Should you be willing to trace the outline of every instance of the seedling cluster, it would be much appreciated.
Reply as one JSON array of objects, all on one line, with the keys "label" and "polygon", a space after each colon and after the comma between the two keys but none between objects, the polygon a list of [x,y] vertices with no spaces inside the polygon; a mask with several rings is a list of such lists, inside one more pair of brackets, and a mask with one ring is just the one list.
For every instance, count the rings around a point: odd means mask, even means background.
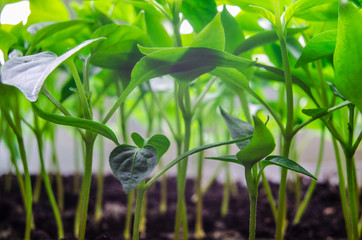
[{"label": "seedling cluster", "polygon": [[[187,239],[192,234],[199,240],[205,237],[202,221],[202,198],[206,190],[201,183],[205,161],[219,160],[221,164],[217,170],[226,169],[225,189],[231,188],[229,164],[236,164],[245,179],[250,198],[249,240],[255,239],[258,187],[261,182],[268,197],[276,225],[274,238],[282,240],[289,224],[298,224],[313,194],[322,161],[324,141],[333,142],[338,172],[340,194],[348,240],[360,240],[362,225],[360,213],[358,183],[354,156],[361,141],[362,77],[362,13],[360,0],[252,0],[229,1],[225,0],[137,0],[71,1],[66,3],[60,0],[48,2],[29,0],[30,14],[26,24],[0,24],[0,48],[5,60],[0,73],[0,140],[7,146],[12,166],[17,178],[26,213],[25,239],[29,240],[33,224],[32,207],[39,197],[43,181],[58,227],[58,239],[65,238],[61,214],[63,207],[61,172],[56,152],[55,134],[57,129],[73,128],[75,141],[81,141],[84,159],[75,161],[75,170],[82,163],[82,173],[75,172],[73,176],[81,176],[78,207],[75,216],[74,235],[77,239],[84,240],[87,224],[88,207],[95,146],[104,154],[103,138],[113,141],[114,149],[109,155],[109,165],[128,197],[126,222],[123,235],[125,239],[139,239],[140,232],[145,232],[147,190],[158,180],[165,184],[167,170],[177,166],[177,203],[174,239]],[[311,174],[292,157],[299,150],[294,140],[296,135],[306,127],[321,134],[321,145],[315,173]],[[197,206],[195,232],[189,233],[187,226],[185,192],[188,164],[191,155],[199,155],[191,161],[197,161],[195,198]],[[312,178],[307,193],[296,202],[298,210],[292,223],[286,221],[288,206],[286,199],[287,174]],[[41,168],[35,186],[31,184],[24,138],[24,128],[30,128],[37,143]],[[51,185],[44,157],[44,145],[51,142],[53,161],[57,174],[57,199]],[[281,168],[278,196],[273,196],[263,170],[270,165],[275,165]],[[94,219],[99,222],[102,216],[103,168],[105,164],[101,156],[97,178],[97,195]],[[131,118],[143,122],[145,133],[130,132],[127,124]],[[192,26],[194,32],[187,34],[180,33],[180,27],[186,21]],[[227,214],[229,191],[225,191],[221,214]],[[161,194],[160,212],[166,212],[167,205],[164,190]],[[225,5],[241,8],[240,12],[233,17]],[[172,160],[163,157],[170,147],[175,148]],[[218,149],[220,156],[210,156],[206,149]],[[0,1],[0,9],[17,1]],[[298,193],[301,182],[293,182]],[[236,143],[237,153],[229,147]],[[278,97],[270,98],[270,89]],[[133,233],[131,230],[134,201]],[[75,187],[80,179],[75,177]],[[257,106],[257,111],[252,110],[251,106]]]}]

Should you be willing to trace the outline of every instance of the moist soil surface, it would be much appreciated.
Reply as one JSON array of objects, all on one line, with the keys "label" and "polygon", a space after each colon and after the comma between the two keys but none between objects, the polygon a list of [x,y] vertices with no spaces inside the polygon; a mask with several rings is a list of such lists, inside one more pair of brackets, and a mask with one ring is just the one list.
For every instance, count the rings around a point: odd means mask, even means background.
[{"label": "moist soil surface", "polygon": [[[294,189],[294,185],[289,182],[288,191],[288,212],[287,217],[289,222],[285,236],[285,240],[327,240],[346,239],[345,225],[342,212],[338,188],[327,183],[318,183],[310,203],[300,223],[295,225],[291,223],[296,210]],[[229,210],[226,216],[221,216],[221,210],[223,190],[223,185],[215,182],[206,193],[203,199],[203,222],[206,235],[205,239],[238,240],[247,239],[248,234],[249,210],[249,200],[247,191],[244,186],[237,185],[237,195],[230,195]],[[112,176],[106,176],[104,180],[103,218],[97,223],[93,220],[96,189],[95,178],[93,179],[89,204],[89,211],[86,236],[87,240],[115,240],[124,239],[122,235],[125,221],[127,197],[124,193],[120,183]],[[161,239],[173,239],[174,223],[177,195],[175,178],[168,178],[167,211],[162,215],[159,210],[160,196],[160,184],[158,183],[149,189],[147,199],[147,230],[142,239],[152,240]],[[1,176],[0,181],[0,240],[15,240],[23,238],[25,223],[25,214],[22,200],[17,182],[13,176],[10,192],[5,190],[5,176]],[[33,240],[57,239],[57,231],[55,222],[48,199],[43,186],[39,202],[33,204],[34,228],[31,235]],[[73,233],[74,216],[78,198],[79,189],[75,189],[73,177],[63,177],[64,189],[64,209],[62,213],[65,235],[65,240],[75,240]],[[275,223],[265,192],[261,186],[259,190],[257,216],[256,238],[260,240],[274,239]],[[194,192],[194,181],[188,178],[186,191],[187,213],[189,228],[189,240],[193,239],[195,220],[195,203],[191,200]],[[271,183],[272,192],[276,197],[278,192],[278,185]],[[305,179],[302,182],[302,193],[306,190],[309,181]],[[55,181],[53,181],[55,192],[56,190]]]}]

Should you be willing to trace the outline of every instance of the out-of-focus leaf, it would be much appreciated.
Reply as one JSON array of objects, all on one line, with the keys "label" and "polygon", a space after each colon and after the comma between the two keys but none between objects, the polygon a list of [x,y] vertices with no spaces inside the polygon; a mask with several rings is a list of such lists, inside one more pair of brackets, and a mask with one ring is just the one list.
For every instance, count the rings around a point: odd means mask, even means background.
[{"label": "out-of-focus leaf", "polygon": [[43,119],[56,124],[68,126],[72,126],[78,128],[84,129],[103,136],[109,139],[115,143],[117,145],[119,145],[117,138],[115,134],[111,129],[104,125],[100,123],[91,120],[85,119],[66,116],[62,116],[45,112],[40,109],[34,104],[32,104],[33,109],[36,114]]},{"label": "out-of-focus leaf", "polygon": [[241,89],[246,89],[246,90],[250,89],[249,82],[245,75],[235,69],[233,69],[222,67],[218,67],[210,73],[218,77],[228,86],[229,86],[231,90],[237,91]]},{"label": "out-of-focus leaf", "polygon": [[236,156],[239,161],[243,163],[243,165],[247,167],[251,167],[260,160],[268,155],[274,150],[275,146],[274,138],[270,132],[259,118],[253,116],[254,124],[254,133],[252,138],[249,144],[244,148],[237,153]]},{"label": "out-of-focus leaf", "polygon": [[316,180],[318,179],[315,177],[301,166],[294,161],[291,160],[283,157],[281,156],[268,156],[265,160],[261,161],[261,171],[266,167],[270,165],[275,165],[286,168],[295,172],[297,172],[305,175]]},{"label": "out-of-focus leaf", "polygon": [[181,11],[184,16],[188,20],[195,31],[195,32],[199,32],[210,22],[211,22],[217,13],[217,10],[216,5],[214,0],[204,0],[200,1],[190,0],[183,0],[182,2]]},{"label": "out-of-focus leaf", "polygon": [[[227,113],[220,107],[221,116],[222,115],[227,126],[231,136],[233,139],[237,139],[253,135],[254,129],[252,125],[239,119],[234,117],[231,115]],[[237,143],[236,144],[239,148],[241,150],[247,146],[250,142],[251,141],[245,141]]]},{"label": "out-of-focus leaf", "polygon": [[0,45],[0,49],[3,53],[5,59],[7,60],[8,51],[11,46],[17,42],[17,38],[12,34],[7,32],[0,29],[0,40],[1,38]]},{"label": "out-of-focus leaf", "polygon": [[[234,52],[234,54],[238,55],[246,51],[250,50],[259,46],[262,46],[267,44],[272,43],[278,40],[278,37],[274,29],[269,31],[261,31],[246,39],[238,45]],[[291,37],[296,34],[303,32],[307,28],[289,28],[291,29],[287,29],[287,38]]]},{"label": "out-of-focus leaf", "polygon": [[128,25],[109,24],[99,28],[93,33],[92,38],[106,37],[106,39],[93,47],[92,52],[91,59],[91,63],[106,68],[118,69],[119,70],[121,69],[127,72],[131,72],[132,68],[136,63],[142,56],[137,47],[138,43],[148,46],[151,44],[147,36],[143,31],[136,27]]},{"label": "out-of-focus leaf", "polygon": [[70,50],[58,57],[54,54],[49,52],[42,52],[37,54],[20,57],[15,57],[6,62],[1,69],[1,81],[5,84],[11,85],[17,87],[25,96],[29,101],[33,102],[37,100],[39,92],[44,82],[49,75],[62,63],[71,57],[84,48],[93,43],[105,38],[99,38],[85,41],[76,47]]},{"label": "out-of-focus leaf", "polygon": [[150,138],[145,140],[147,141],[143,144],[146,146],[149,145],[155,148],[157,152],[158,158],[159,159],[166,153],[169,148],[170,144],[170,142],[166,136],[159,134],[155,134],[157,135],[154,135]]},{"label": "out-of-focus leaf", "polygon": [[335,47],[336,42],[337,32],[336,30],[330,30],[325,32],[324,32],[317,35],[312,38],[306,45],[303,49],[302,54],[299,58],[295,66],[296,67],[298,67],[308,63],[319,59],[326,56],[333,54]]},{"label": "out-of-focus leaf", "polygon": [[268,20],[269,20],[272,25],[275,25],[275,18],[274,13],[263,7],[257,6],[253,6],[256,12],[260,14],[260,15]]},{"label": "out-of-focus leaf", "polygon": [[354,104],[362,111],[362,63],[362,53],[361,49],[362,37],[362,9],[360,9],[351,2],[342,1],[340,4],[338,24],[336,48],[334,55],[335,79],[335,84],[338,90],[343,96]]},{"label": "out-of-focus leaf", "polygon": [[298,0],[300,1],[295,1],[293,4],[288,7],[286,11],[284,16],[286,24],[287,23],[288,23],[293,16],[293,15],[303,11],[305,11],[313,7],[314,7],[325,4],[330,2],[332,0]]},{"label": "out-of-focus leaf", "polygon": [[332,0],[328,3],[310,8],[304,11],[300,11],[300,12],[294,14],[294,18],[295,17],[310,21],[325,21],[327,22],[336,21],[338,17],[338,11],[339,1],[337,0]]},{"label": "out-of-focus leaf", "polygon": [[307,115],[312,117],[316,116],[320,114],[326,113],[328,110],[328,108],[316,108],[312,109],[303,109],[302,112]]},{"label": "out-of-focus leaf", "polygon": [[228,5],[235,5],[240,7],[241,9],[249,11],[250,9],[250,5],[261,7],[266,9],[271,12],[274,12],[274,5],[273,0],[231,0],[216,0],[218,6],[219,5],[225,4]]},{"label": "out-of-focus leaf", "polygon": [[239,161],[235,155],[228,155],[230,156],[226,156],[212,157],[205,157],[205,159],[216,160],[227,162],[234,163],[241,165],[243,165],[243,163]]},{"label": "out-of-focus leaf", "polygon": [[70,16],[68,11],[63,1],[59,0],[52,0],[50,4],[45,4],[43,0],[30,0],[29,3],[30,8],[31,12],[28,19],[27,24],[32,24],[40,22],[57,21],[65,21],[69,20]]},{"label": "out-of-focus leaf", "polygon": [[141,148],[137,148],[129,145],[124,144],[116,147],[111,153],[109,159],[109,163],[113,173],[116,178],[120,181],[125,192],[127,194],[135,188],[141,182],[149,176],[152,172],[156,166],[158,161],[156,149],[149,145],[147,145]]}]

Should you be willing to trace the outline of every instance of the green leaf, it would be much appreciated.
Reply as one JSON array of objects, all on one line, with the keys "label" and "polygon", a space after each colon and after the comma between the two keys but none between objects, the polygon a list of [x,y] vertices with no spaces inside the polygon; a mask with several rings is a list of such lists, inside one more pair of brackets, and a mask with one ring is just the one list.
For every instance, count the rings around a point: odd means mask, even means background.
[{"label": "green leaf", "polygon": [[211,22],[217,13],[217,8],[214,0],[204,0],[200,1],[190,0],[183,0],[182,2],[181,11],[185,18],[189,21],[195,32],[199,32],[210,22]]},{"label": "green leaf", "polygon": [[241,165],[243,165],[237,158],[235,155],[230,155],[228,156],[211,157],[205,157],[205,159],[216,160],[227,162],[234,163]]},{"label": "green leaf", "polygon": [[213,20],[207,25],[205,27],[196,37],[192,42],[189,47],[195,47],[202,48],[200,47],[208,48],[216,50],[224,50],[225,46],[225,39],[223,26],[222,26],[220,14],[217,14]]},{"label": "green leaf", "polygon": [[116,147],[111,153],[109,159],[110,168],[111,168],[114,175],[121,183],[124,190],[127,195],[130,192],[141,182],[149,176],[152,172],[156,166],[158,161],[156,149],[149,145],[147,145],[141,148],[137,148],[129,145],[124,144]]},{"label": "green leaf", "polygon": [[134,131],[131,135],[131,137],[134,143],[140,148],[142,148],[145,144],[145,140],[142,136],[135,132]]},{"label": "green leaf", "polygon": [[210,73],[218,77],[228,86],[233,90],[235,91],[239,91],[240,89],[251,90],[250,88],[248,79],[246,78],[244,74],[235,69],[233,69],[222,67],[217,67]]},{"label": "green leaf", "polygon": [[252,167],[256,163],[266,156],[270,154],[275,148],[275,144],[274,139],[271,133],[266,127],[260,119],[253,115],[254,125],[254,133],[250,143],[236,154],[238,160],[243,163],[244,166]]},{"label": "green leaf", "polygon": [[291,160],[283,157],[281,156],[268,156],[265,160],[261,161],[261,171],[266,167],[270,165],[275,165],[286,168],[293,171],[303,174],[316,180],[318,179],[315,177],[301,166],[294,161]]},{"label": "green leaf", "polygon": [[284,18],[286,23],[287,24],[293,16],[295,14],[299,14],[297,13],[302,12],[314,7],[328,3],[330,3],[331,0],[298,0],[300,1],[296,1],[291,5],[286,10]]},{"label": "green leaf", "polygon": [[155,134],[157,135],[153,135],[151,138],[147,139],[144,145],[149,145],[155,148],[157,152],[158,158],[159,159],[166,153],[169,148],[170,144],[170,142],[166,136],[159,134]]},{"label": "green leaf", "polygon": [[[264,46],[264,45],[272,43],[278,40],[278,37],[275,30],[272,30],[268,31],[262,31],[257,33],[246,39],[238,45],[234,52],[234,54],[238,55],[244,52],[260,46]],[[296,34],[300,33],[307,29],[308,28],[289,28],[291,29],[287,29],[287,38],[291,38],[292,37]]]},{"label": "green leaf", "polygon": [[28,27],[28,31],[32,34],[33,34],[33,40],[32,38],[31,48],[35,48],[35,46],[41,42],[46,39],[54,36],[55,34],[58,37],[53,40],[54,44],[56,44],[56,41],[60,41],[65,39],[66,36],[67,38],[70,32],[74,33],[73,32],[69,30],[73,28],[74,28],[79,31],[79,27],[85,27],[85,26],[90,23],[83,20],[70,20],[70,21],[51,23],[53,22],[47,22],[45,26],[44,27],[44,22],[40,23],[34,24]]},{"label": "green leaf", "polygon": [[109,24],[99,28],[93,33],[92,38],[106,37],[106,39],[95,46],[92,50],[91,63],[105,68],[122,69],[127,72],[130,72],[132,68],[142,57],[142,55],[137,48],[137,44],[150,45],[150,41],[144,31],[136,27],[128,25]]},{"label": "green leaf", "polygon": [[301,55],[297,61],[295,67],[298,67],[308,63],[319,59],[326,56],[332,55],[334,51],[336,43],[337,31],[335,30],[328,30],[330,31],[323,32],[313,37],[306,45],[303,49]]},{"label": "green leaf", "polygon": [[268,20],[269,20],[272,25],[275,25],[275,18],[274,13],[263,7],[259,6],[252,6],[254,5],[250,6],[253,7],[256,12],[260,14],[260,15]]},{"label": "green leaf", "polygon": [[222,12],[221,13],[221,17],[222,25],[224,29],[225,37],[225,51],[232,53],[236,48],[244,39],[244,35],[242,30],[238,23],[235,19],[228,11],[226,7],[224,7]]},{"label": "green leaf", "polygon": [[21,57],[15,57],[6,62],[1,69],[1,81],[5,84],[11,85],[17,87],[25,96],[29,101],[33,102],[38,99],[38,95],[43,84],[47,77],[62,63],[77,53],[84,48],[93,43],[105,38],[94,39],[85,41],[76,47],[70,50],[58,57],[54,54],[50,52],[43,52],[32,55],[25,56]]},{"label": "green leaf", "polygon": [[326,113],[328,112],[328,108],[316,108],[312,109],[303,109],[302,112],[307,115],[313,117],[314,117],[321,114]]},{"label": "green leaf", "polygon": [[119,145],[117,138],[115,134],[111,129],[104,125],[100,123],[91,120],[85,119],[66,116],[62,116],[45,112],[40,109],[34,104],[32,104],[33,109],[36,114],[40,117],[47,121],[57,124],[61,125],[70,126],[87,130],[97,134],[99,134],[109,139],[115,143],[117,145]]},{"label": "green leaf", "polygon": [[182,79],[185,81],[190,81],[201,75],[210,71],[210,68],[213,68],[217,66],[234,67],[243,69],[254,64],[254,62],[250,60],[232,55],[228,53],[220,51],[204,48],[175,48],[156,51],[142,58],[135,66],[132,71],[130,83],[124,91],[118,101],[121,102],[140,84],[153,78],[169,74],[183,73],[188,72],[190,76],[186,79]]},{"label": "green leaf", "polygon": [[261,7],[266,9],[272,12],[274,11],[274,5],[273,0],[216,0],[217,4],[220,5],[224,4],[231,5],[235,5],[240,7],[241,9],[249,11],[253,9],[253,8],[250,7],[250,5]]},{"label": "green leaf", "polygon": [[362,111],[362,86],[361,82],[362,72],[362,53],[361,49],[362,37],[362,9],[360,9],[351,2],[346,2],[342,1],[340,4],[339,13],[336,48],[334,54],[335,84],[338,90],[343,96],[354,104]]},{"label": "green leaf", "polygon": [[69,20],[70,16],[68,11],[63,1],[59,0],[52,0],[51,4],[45,4],[43,0],[30,0],[29,5],[31,12],[28,19],[27,24],[32,24],[40,22],[55,21],[65,21]]},{"label": "green leaf", "polygon": [[0,40],[1,38],[0,45],[0,49],[3,53],[5,60],[7,60],[8,51],[11,46],[17,42],[17,38],[12,34],[3,30],[0,29]]},{"label": "green leaf", "polygon": [[[234,117],[231,115],[227,113],[220,107],[220,111],[228,128],[229,131],[232,138],[235,139],[241,138],[253,135],[254,129],[252,125],[239,119]],[[236,144],[239,148],[241,150],[245,148],[250,142],[251,141],[244,141]]]}]

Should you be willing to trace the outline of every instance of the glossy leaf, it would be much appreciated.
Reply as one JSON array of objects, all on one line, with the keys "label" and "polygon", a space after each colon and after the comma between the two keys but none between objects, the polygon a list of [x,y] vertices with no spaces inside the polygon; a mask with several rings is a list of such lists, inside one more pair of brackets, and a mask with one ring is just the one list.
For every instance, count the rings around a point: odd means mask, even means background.
[{"label": "glossy leaf", "polygon": [[195,32],[199,32],[210,22],[211,22],[217,13],[217,10],[216,5],[214,0],[205,0],[201,1],[189,0],[183,0],[182,2],[181,11],[184,16],[188,20],[195,31]]},{"label": "glossy leaf", "polygon": [[[252,125],[239,119],[234,117],[231,115],[227,113],[220,107],[220,111],[228,128],[229,131],[232,138],[235,139],[241,138],[253,135],[254,129]],[[251,141],[244,141],[236,144],[239,148],[241,150],[247,146],[250,142]]]},{"label": "glossy leaf", "polygon": [[0,40],[1,38],[0,45],[0,49],[3,53],[5,59],[7,59],[8,51],[11,46],[17,42],[17,38],[12,34],[5,31],[1,29],[0,30]]},{"label": "glossy leaf", "polygon": [[328,30],[330,31],[323,32],[315,36],[308,42],[304,48],[303,47],[302,53],[297,62],[295,66],[296,67],[298,67],[319,59],[326,56],[332,55],[334,51],[336,42],[337,32],[336,30]]},{"label": "glossy leaf", "polygon": [[[257,33],[246,39],[238,45],[234,52],[234,54],[238,55],[246,51],[250,50],[259,46],[262,46],[267,44],[272,43],[278,40],[278,37],[274,29],[269,31],[262,31]],[[303,32],[307,28],[292,28],[287,30],[287,38],[293,37],[296,34]]]},{"label": "glossy leaf", "polygon": [[54,54],[49,52],[42,52],[37,54],[20,57],[15,57],[6,62],[1,69],[1,81],[5,84],[11,85],[17,87],[25,96],[29,101],[33,102],[38,99],[38,95],[43,84],[47,77],[62,63],[71,57],[84,48],[93,43],[104,39],[99,37],[98,39],[94,39],[85,41],[76,47],[70,50],[58,57]]},{"label": "glossy leaf", "polygon": [[265,160],[261,161],[261,171],[266,167],[270,165],[275,165],[286,168],[295,172],[297,172],[305,175],[316,180],[318,179],[315,177],[296,162],[289,159],[285,158],[281,156],[268,156]]},{"label": "glossy leaf", "polygon": [[141,57],[142,59],[142,55],[137,48],[137,44],[142,44],[148,46],[150,45],[150,41],[145,33],[140,29],[136,27],[128,25],[109,24],[99,28],[93,33],[92,38],[106,37],[106,39],[98,44],[92,49],[91,62],[96,65],[106,68],[122,69],[128,72],[130,72],[132,68]]},{"label": "glossy leaf", "polygon": [[360,9],[351,2],[342,1],[340,4],[339,13],[336,48],[334,55],[335,79],[335,84],[338,90],[343,96],[354,104],[362,111],[362,86],[361,82],[362,70],[362,53],[361,49],[362,35],[362,9]]},{"label": "glossy leaf", "polygon": [[40,117],[47,121],[60,125],[71,126],[78,128],[84,129],[103,136],[109,139],[115,143],[117,145],[119,145],[117,138],[115,134],[111,129],[104,125],[100,123],[91,120],[66,116],[62,116],[45,112],[40,109],[34,104],[32,104],[33,109],[36,114]]},{"label": "glossy leaf", "polygon": [[252,167],[256,163],[268,155],[274,150],[275,146],[274,138],[271,133],[260,119],[254,116],[253,115],[254,127],[254,133],[250,143],[236,154],[238,160],[243,163],[244,166]]},{"label": "glossy leaf", "polygon": [[112,151],[110,155],[109,160],[110,167],[115,177],[120,181],[125,192],[127,194],[135,188],[141,182],[149,176],[157,165],[157,153],[155,148],[149,145],[147,145],[141,148],[137,148],[129,145],[124,144],[119,146],[118,146]]},{"label": "glossy leaf", "polygon": [[142,136],[135,132],[134,131],[131,135],[131,137],[134,143],[140,148],[142,148],[143,147],[145,143],[145,139]]},{"label": "glossy leaf", "polygon": [[158,158],[159,159],[166,153],[169,148],[170,144],[170,142],[166,136],[159,134],[155,134],[157,135],[154,135],[150,138],[145,140],[147,141],[143,144],[146,146],[149,145],[155,148],[157,152]]}]

